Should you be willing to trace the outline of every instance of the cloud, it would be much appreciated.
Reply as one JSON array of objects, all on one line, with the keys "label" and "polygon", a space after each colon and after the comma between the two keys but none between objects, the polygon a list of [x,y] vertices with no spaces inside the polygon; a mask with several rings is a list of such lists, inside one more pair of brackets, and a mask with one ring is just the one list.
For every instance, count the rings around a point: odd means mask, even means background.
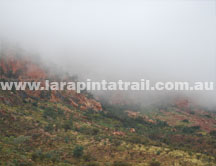
[{"label": "cloud", "polygon": [[155,0],[151,1],[144,0],[96,0],[92,1],[82,0],[76,1],[62,0],[40,0],[36,1],[30,0],[2,0],[0,3],[0,37],[13,42],[18,43],[24,48],[33,52],[38,52],[45,61],[55,63],[64,68],[72,73],[76,73],[84,78],[103,79],[117,80],[118,79],[132,80],[142,78],[156,80],[206,81],[216,81],[215,57],[216,51],[216,16],[215,1],[208,0],[204,1],[164,0],[159,1]]}]

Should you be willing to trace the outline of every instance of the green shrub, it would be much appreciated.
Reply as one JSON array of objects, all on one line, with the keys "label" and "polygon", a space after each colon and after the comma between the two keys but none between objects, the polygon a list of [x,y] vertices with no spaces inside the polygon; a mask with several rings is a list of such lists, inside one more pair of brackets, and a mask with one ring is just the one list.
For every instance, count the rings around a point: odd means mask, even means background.
[{"label": "green shrub", "polygon": [[82,156],[83,154],[83,150],[84,150],[83,146],[78,145],[74,148],[73,152],[73,156],[78,158]]},{"label": "green shrub", "polygon": [[87,164],[84,165],[87,166],[99,166],[101,165],[97,162],[91,161],[92,162],[88,162]]},{"label": "green shrub", "polygon": [[55,162],[59,161],[59,153],[58,152],[54,150],[55,151],[50,151],[44,154],[46,159],[50,161]]},{"label": "green shrub", "polygon": [[113,165],[114,166],[130,166],[132,165],[128,163],[123,161],[115,161]]},{"label": "green shrub", "polygon": [[84,161],[88,162],[96,160],[90,153],[88,153],[83,156]]},{"label": "green shrub", "polygon": [[37,102],[33,102],[32,105],[36,107],[38,106],[38,103]]},{"label": "green shrub", "polygon": [[14,138],[13,142],[14,140],[14,144],[22,144],[30,140],[31,137],[29,136],[25,136],[21,135],[16,138]]},{"label": "green shrub", "polygon": [[46,118],[51,117],[49,118],[56,119],[58,114],[57,111],[56,111],[49,107],[45,108],[45,109],[43,113],[43,117]]},{"label": "green shrub", "polygon": [[33,161],[42,160],[40,161],[44,160],[45,157],[42,151],[40,150],[41,149],[37,150],[34,152],[33,153],[31,156],[31,157]]},{"label": "green shrub", "polygon": [[210,131],[210,135],[214,137],[216,137],[216,130],[212,130],[214,131]]},{"label": "green shrub", "polygon": [[46,132],[52,132],[54,129],[53,124],[49,123],[46,127],[45,125],[45,128],[44,128]]},{"label": "green shrub", "polygon": [[156,153],[156,155],[160,155],[161,151],[158,150]]},{"label": "green shrub", "polygon": [[191,127],[183,126],[176,126],[176,130],[177,129],[182,132],[186,134],[192,134],[200,130],[200,126],[189,126]]},{"label": "green shrub", "polygon": [[186,119],[185,119],[183,120],[182,121],[182,122],[187,123],[188,123],[190,122]]},{"label": "green shrub", "polygon": [[59,153],[57,151],[53,151],[45,152],[46,153],[42,152],[42,150],[40,149],[36,151],[31,155],[32,160],[35,161],[43,161],[45,160],[55,162],[59,161]]},{"label": "green shrub", "polygon": [[150,162],[150,166],[160,166],[162,164],[158,161],[153,160],[153,161]]},{"label": "green shrub", "polygon": [[71,130],[73,127],[73,123],[72,119],[68,120],[65,120],[62,126],[65,130],[66,131]]}]

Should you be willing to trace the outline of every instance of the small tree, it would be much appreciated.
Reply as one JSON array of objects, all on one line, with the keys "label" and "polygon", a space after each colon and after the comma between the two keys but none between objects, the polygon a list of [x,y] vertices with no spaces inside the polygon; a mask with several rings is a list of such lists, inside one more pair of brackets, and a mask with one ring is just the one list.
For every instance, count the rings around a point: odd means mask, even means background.
[{"label": "small tree", "polygon": [[78,145],[74,148],[73,152],[73,156],[78,158],[82,156],[83,154],[83,150],[84,150],[83,146]]},{"label": "small tree", "polygon": [[214,130],[210,132],[210,135],[214,137],[216,137],[216,130]]},{"label": "small tree", "polygon": [[73,126],[73,122],[71,118],[70,120],[65,120],[62,126],[63,127],[65,131],[71,130]]}]

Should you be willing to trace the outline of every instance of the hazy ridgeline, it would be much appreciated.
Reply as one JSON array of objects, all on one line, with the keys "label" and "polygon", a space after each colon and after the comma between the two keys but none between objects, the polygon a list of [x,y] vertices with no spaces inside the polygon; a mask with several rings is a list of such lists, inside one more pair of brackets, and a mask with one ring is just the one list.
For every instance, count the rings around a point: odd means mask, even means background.
[{"label": "hazy ridgeline", "polygon": [[[216,81],[215,65],[216,61],[215,55],[216,53],[216,26],[215,1],[184,1],[180,0],[172,1],[143,1],[139,0],[101,1],[97,0],[93,2],[85,0],[81,1],[68,1],[50,0],[44,1],[40,0],[36,2],[32,0],[15,0],[13,1],[0,1],[0,36],[3,41],[8,41],[12,43],[16,43],[29,52],[33,54],[39,54],[42,60],[49,66],[57,66],[73,75],[76,74],[83,80],[87,78],[94,80],[106,79],[111,81],[120,80],[137,81],[142,78],[154,81]],[[172,100],[176,97],[191,98],[201,105],[211,107],[215,107],[215,92],[167,92],[125,92],[130,100],[147,105],[154,103],[158,103]],[[105,98],[109,98],[110,94],[105,93]]]}]

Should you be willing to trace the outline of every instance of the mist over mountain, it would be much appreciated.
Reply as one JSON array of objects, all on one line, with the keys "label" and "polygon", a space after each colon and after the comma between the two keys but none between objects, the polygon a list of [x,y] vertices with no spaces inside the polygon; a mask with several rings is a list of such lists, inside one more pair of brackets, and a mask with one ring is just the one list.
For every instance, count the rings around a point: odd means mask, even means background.
[{"label": "mist over mountain", "polygon": [[[73,75],[77,74],[82,79],[89,78],[93,80],[99,80],[106,79],[111,81],[120,80],[125,80],[136,81],[142,78],[154,81],[216,81],[215,65],[216,61],[215,55],[216,51],[215,45],[216,41],[216,26],[215,1],[182,1],[178,0],[174,1],[144,1],[138,0],[132,1],[128,0],[124,1],[98,1],[90,2],[85,0],[79,1],[48,1],[16,0],[14,1],[0,1],[0,38],[4,41],[14,43],[34,54],[40,55],[41,59],[48,64],[57,66],[63,70],[67,71]],[[140,92],[140,94],[130,94],[131,98],[142,103],[151,103],[153,100],[157,102],[165,98],[172,98],[178,95],[193,96],[201,105],[210,106],[215,106],[214,98],[216,92],[188,92],[184,93],[164,92]]]},{"label": "mist over mountain", "polygon": [[[120,79],[124,82],[139,82],[143,79],[148,80],[152,83],[161,82],[186,82],[193,86],[195,82],[216,82],[216,0],[87,0],[0,0],[0,145],[0,166],[175,166],[216,166],[216,90],[195,91],[189,90],[182,91],[166,90],[159,91],[137,90],[129,87],[129,90],[111,88],[107,91],[99,90],[76,89],[80,81],[85,83],[89,80],[99,82],[104,81],[117,83]],[[59,88],[59,83],[67,84],[68,82],[72,83],[75,89]],[[37,88],[31,89],[29,85],[39,83]],[[55,89],[51,86],[53,82],[57,84]],[[47,79],[50,84],[46,89]],[[10,87],[6,91],[3,87]]]}]

